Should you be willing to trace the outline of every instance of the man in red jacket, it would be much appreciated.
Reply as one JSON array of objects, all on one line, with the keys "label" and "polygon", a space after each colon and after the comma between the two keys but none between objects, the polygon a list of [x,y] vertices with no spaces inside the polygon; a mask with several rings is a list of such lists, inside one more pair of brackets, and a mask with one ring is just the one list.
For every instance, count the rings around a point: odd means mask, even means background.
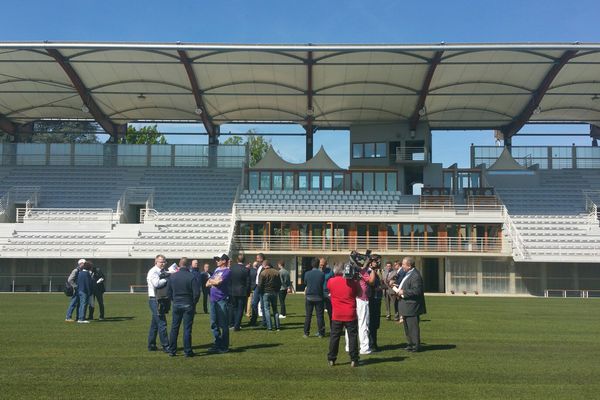
[{"label": "man in red jacket", "polygon": [[343,266],[339,264],[335,264],[333,271],[335,276],[328,280],[327,284],[330,294],[332,306],[332,318],[328,358],[328,362],[330,366],[334,366],[337,358],[340,338],[343,334],[345,327],[348,334],[349,353],[351,361],[351,367],[357,367],[359,359],[358,344],[358,324],[356,307],[356,297],[360,296],[361,290],[359,282],[352,279],[346,279],[342,276],[343,272]]}]

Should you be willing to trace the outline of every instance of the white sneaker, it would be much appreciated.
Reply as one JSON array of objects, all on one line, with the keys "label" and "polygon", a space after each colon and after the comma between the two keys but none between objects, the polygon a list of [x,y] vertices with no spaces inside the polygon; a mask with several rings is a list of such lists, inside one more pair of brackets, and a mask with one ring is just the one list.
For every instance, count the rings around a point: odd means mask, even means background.
[{"label": "white sneaker", "polygon": [[91,322],[87,320],[79,320],[76,322],[81,324],[82,323],[88,324]]},{"label": "white sneaker", "polygon": [[365,351],[360,351],[360,354],[363,355],[368,355],[372,353],[372,351],[373,350],[369,349]]},{"label": "white sneaker", "polygon": [[279,315],[279,319],[285,319],[286,317],[286,315]]}]

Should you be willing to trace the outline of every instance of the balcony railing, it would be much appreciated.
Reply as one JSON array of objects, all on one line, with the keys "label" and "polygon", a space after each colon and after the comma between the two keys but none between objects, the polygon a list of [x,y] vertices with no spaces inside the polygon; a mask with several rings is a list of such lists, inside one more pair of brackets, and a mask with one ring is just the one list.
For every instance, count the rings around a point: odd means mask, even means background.
[{"label": "balcony railing", "polygon": [[344,236],[273,236],[235,235],[234,242],[239,250],[250,251],[275,252],[305,252],[316,251],[339,252],[344,253],[356,249],[370,249],[374,252],[385,253],[480,253],[509,254],[510,250],[505,251],[501,238],[426,237],[401,238],[393,237],[372,237],[358,236],[354,237]]},{"label": "balcony railing", "polygon": [[417,161],[424,162],[422,161],[427,161],[426,157],[426,153],[427,149],[424,147],[396,147],[396,162]]}]

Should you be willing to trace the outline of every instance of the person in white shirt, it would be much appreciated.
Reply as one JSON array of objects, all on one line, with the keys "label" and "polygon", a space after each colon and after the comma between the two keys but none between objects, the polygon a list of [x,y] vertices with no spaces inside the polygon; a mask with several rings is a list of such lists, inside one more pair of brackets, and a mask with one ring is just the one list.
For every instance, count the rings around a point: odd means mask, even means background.
[{"label": "person in white shirt", "polygon": [[168,352],[169,341],[167,331],[167,323],[165,314],[159,311],[158,302],[156,296],[156,290],[165,287],[167,283],[167,279],[161,278],[161,274],[164,270],[166,266],[166,258],[162,255],[157,255],[155,258],[155,264],[148,272],[147,277],[147,281],[149,301],[149,305],[151,312],[151,321],[148,336],[148,351],[157,351],[156,338],[158,334],[163,351]]}]

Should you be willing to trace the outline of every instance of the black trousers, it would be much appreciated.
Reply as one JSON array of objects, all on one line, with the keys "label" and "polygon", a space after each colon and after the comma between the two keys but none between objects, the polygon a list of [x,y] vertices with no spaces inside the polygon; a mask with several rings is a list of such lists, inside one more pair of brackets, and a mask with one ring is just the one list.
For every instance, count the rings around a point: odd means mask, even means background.
[{"label": "black trousers", "polygon": [[209,289],[205,288],[202,289],[203,306],[203,310],[206,315],[208,312],[208,301]]},{"label": "black trousers", "polygon": [[330,324],[330,328],[331,330],[332,316],[332,309],[331,300],[329,296],[325,296],[324,299],[323,304],[324,302],[324,307],[327,311],[328,316]]},{"label": "black trousers", "polygon": [[380,326],[381,312],[381,306],[382,298],[375,298],[371,297],[373,298],[369,298],[369,336],[370,348],[375,349],[378,347],[377,332]]},{"label": "black trousers", "polygon": [[420,347],[420,329],[419,324],[420,318],[417,314],[416,316],[403,316],[403,323],[407,344],[409,347],[418,348]]},{"label": "black trousers", "polygon": [[279,293],[280,311],[280,315],[287,315],[286,310],[285,300],[287,295],[287,290],[280,290]]},{"label": "black trousers", "polygon": [[316,311],[318,333],[324,337],[325,332],[324,319],[324,313],[323,300],[313,301],[306,300],[305,305],[305,309],[306,313],[304,325],[304,334],[308,336],[310,333],[310,329],[312,317],[313,309]]},{"label": "black trousers", "polygon": [[246,306],[247,296],[232,296],[231,298],[232,308],[231,306],[233,319],[229,325],[232,326],[236,329],[240,329],[242,319]]},{"label": "black trousers", "polygon": [[340,321],[332,320],[328,356],[328,361],[336,361],[338,353],[340,339],[344,334],[344,327],[348,333],[349,354],[351,361],[359,361],[358,338],[358,320],[348,321]]},{"label": "black trousers", "polygon": [[[104,311],[105,311],[104,307],[103,296],[103,292],[95,292],[94,295],[97,304],[99,308],[99,318],[104,319]],[[93,321],[94,310],[95,312],[95,307],[89,307],[89,319]]]}]

